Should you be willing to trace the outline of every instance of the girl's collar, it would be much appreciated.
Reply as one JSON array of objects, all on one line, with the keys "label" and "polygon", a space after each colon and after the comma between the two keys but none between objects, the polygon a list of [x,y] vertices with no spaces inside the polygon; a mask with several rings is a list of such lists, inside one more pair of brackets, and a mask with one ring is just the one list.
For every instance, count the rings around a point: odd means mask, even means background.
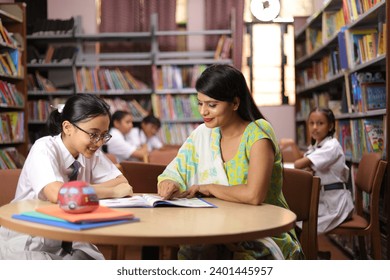
[{"label": "girl's collar", "polygon": [[328,136],[324,138],[320,143],[316,142],[314,145],[314,148],[321,148],[325,142],[333,138],[330,136]]}]

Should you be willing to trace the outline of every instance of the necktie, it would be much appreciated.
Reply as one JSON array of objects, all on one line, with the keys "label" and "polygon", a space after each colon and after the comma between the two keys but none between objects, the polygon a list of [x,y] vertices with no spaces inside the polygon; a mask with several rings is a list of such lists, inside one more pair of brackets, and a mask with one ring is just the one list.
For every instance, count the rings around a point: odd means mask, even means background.
[{"label": "necktie", "polygon": [[80,163],[78,161],[74,161],[72,165],[71,164],[72,169],[72,173],[69,176],[69,181],[73,181],[77,180],[78,172],[79,174]]},{"label": "necktie", "polygon": [[[69,176],[69,181],[73,181],[77,180],[77,177],[79,172],[80,164],[78,161],[74,161],[72,165],[71,164],[72,171],[70,175]],[[62,241],[62,245],[61,246],[63,250],[70,254],[72,254],[72,242],[66,241]]]}]

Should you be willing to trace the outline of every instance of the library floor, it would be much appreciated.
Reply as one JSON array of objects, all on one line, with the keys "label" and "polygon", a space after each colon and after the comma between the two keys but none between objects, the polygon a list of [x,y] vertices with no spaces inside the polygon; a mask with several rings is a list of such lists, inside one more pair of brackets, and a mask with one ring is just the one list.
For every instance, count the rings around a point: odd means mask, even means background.
[{"label": "library floor", "polygon": [[348,256],[339,249],[327,236],[323,235],[319,235],[318,238],[318,245],[319,251],[329,251],[331,254],[331,260],[350,260],[350,257]]}]

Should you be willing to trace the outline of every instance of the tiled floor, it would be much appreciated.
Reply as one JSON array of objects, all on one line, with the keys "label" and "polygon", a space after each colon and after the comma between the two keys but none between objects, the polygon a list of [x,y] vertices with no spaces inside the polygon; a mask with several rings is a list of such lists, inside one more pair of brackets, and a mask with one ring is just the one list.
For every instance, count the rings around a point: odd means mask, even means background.
[{"label": "tiled floor", "polygon": [[318,243],[319,251],[330,251],[331,253],[331,260],[350,260],[349,256],[346,255],[334,244],[332,242],[326,235],[319,235],[318,238]]}]

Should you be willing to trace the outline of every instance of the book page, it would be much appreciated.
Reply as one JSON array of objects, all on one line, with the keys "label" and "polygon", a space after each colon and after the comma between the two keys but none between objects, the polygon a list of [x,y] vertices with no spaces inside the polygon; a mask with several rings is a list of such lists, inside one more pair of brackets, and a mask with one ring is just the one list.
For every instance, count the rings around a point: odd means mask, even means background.
[{"label": "book page", "polygon": [[197,198],[176,198],[169,200],[163,200],[161,196],[155,195],[145,194],[143,195],[144,199],[149,203],[147,204],[153,205],[153,207],[164,206],[176,206],[194,208],[215,207],[215,206],[201,199]]},{"label": "book page", "polygon": [[145,199],[141,196],[134,196],[130,197],[120,198],[107,199],[103,199],[99,200],[99,204],[102,206],[110,207],[111,208],[116,208],[137,207],[152,207],[152,204],[149,205]]}]

